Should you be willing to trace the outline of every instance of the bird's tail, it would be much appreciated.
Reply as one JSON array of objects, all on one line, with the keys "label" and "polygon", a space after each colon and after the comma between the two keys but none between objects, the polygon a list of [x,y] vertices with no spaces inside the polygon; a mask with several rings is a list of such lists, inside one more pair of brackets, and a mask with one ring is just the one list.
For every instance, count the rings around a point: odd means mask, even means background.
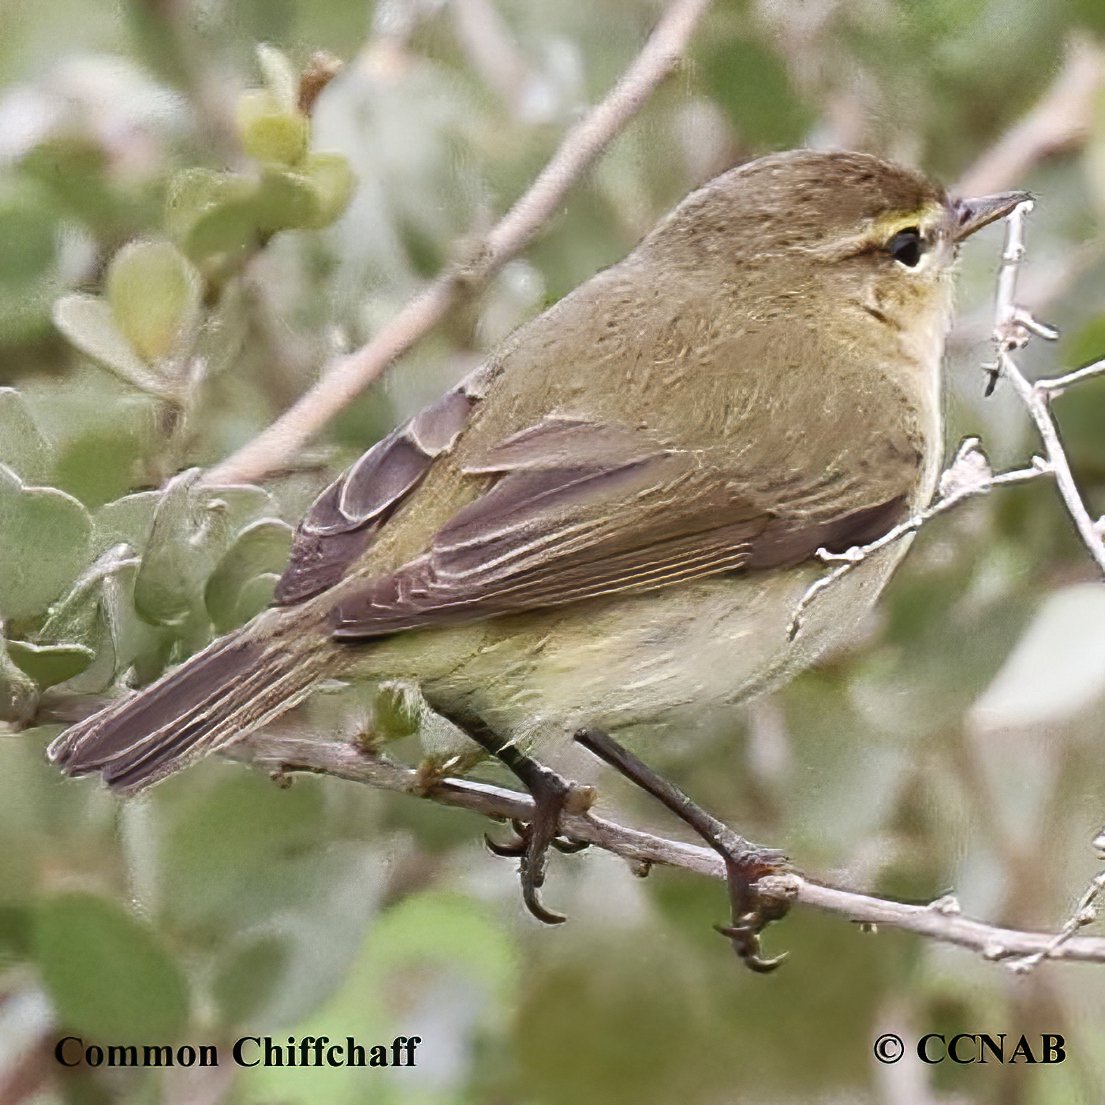
[{"label": "bird's tail", "polygon": [[120,792],[135,792],[158,781],[195,759],[250,733],[290,709],[308,695],[318,675],[309,660],[284,644],[252,636],[247,628],[217,640],[141,692],[114,703],[61,734],[49,747],[47,756],[70,776],[99,772],[107,785]]}]

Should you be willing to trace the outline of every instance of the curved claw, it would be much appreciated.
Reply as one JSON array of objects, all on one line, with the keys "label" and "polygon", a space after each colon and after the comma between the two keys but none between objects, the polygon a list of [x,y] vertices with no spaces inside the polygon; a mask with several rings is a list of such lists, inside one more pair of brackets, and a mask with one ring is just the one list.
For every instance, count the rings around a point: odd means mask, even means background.
[{"label": "curved claw", "polygon": [[504,858],[518,858],[525,852],[525,842],[518,836],[512,841],[500,842],[493,839],[490,834],[485,833],[483,838],[486,847],[492,854]]},{"label": "curved claw", "polygon": [[750,953],[741,957],[746,967],[756,973],[767,974],[773,972],[789,957],[789,953],[785,951],[774,957],[764,958],[758,953]]},{"label": "curved claw", "polygon": [[557,837],[552,842],[552,846],[559,852],[563,854],[576,854],[590,847],[589,842],[565,837]]},{"label": "curved claw", "polygon": [[539,894],[539,886],[529,882],[523,882],[523,901],[528,911],[539,921],[548,925],[555,925],[563,923],[567,920],[566,915],[550,910],[541,902]]},{"label": "curved claw", "polygon": [[774,957],[766,958],[761,954],[761,944],[759,935],[750,925],[714,925],[715,930],[730,940],[736,953],[745,965],[755,973],[767,974],[777,969],[789,956],[789,952],[784,952]]}]

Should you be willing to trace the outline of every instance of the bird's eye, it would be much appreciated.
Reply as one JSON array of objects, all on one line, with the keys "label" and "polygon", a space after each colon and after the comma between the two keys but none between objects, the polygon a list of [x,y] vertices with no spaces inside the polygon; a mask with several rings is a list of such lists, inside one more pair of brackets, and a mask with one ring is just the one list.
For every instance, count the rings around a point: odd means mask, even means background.
[{"label": "bird's eye", "polygon": [[925,243],[920,231],[917,227],[908,227],[896,233],[887,243],[886,250],[894,259],[909,268],[916,267],[920,261],[925,249]]}]

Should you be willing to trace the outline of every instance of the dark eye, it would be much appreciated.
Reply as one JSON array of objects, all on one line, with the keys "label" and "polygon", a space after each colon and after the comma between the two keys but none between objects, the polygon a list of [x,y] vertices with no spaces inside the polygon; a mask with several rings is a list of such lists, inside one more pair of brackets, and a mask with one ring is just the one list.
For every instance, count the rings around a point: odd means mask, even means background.
[{"label": "dark eye", "polygon": [[910,227],[897,232],[888,242],[886,246],[887,252],[897,261],[910,268],[915,267],[919,262],[925,250],[925,244],[918,227]]}]

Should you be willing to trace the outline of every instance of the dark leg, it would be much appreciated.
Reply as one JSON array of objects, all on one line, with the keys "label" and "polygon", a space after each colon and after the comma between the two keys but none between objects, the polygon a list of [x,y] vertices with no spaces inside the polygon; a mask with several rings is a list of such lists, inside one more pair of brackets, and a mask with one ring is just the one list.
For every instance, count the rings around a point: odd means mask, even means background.
[{"label": "dark leg", "polygon": [[718,927],[720,932],[730,938],[735,951],[750,969],[764,973],[775,969],[785,958],[785,954],[771,959],[762,957],[759,935],[768,922],[782,916],[777,910],[770,916],[763,910],[757,898],[754,883],[764,875],[777,872],[785,860],[781,853],[751,844],[693,802],[683,791],[654,771],[603,732],[595,730],[581,730],[574,735],[576,741],[657,799],[688,825],[723,858],[726,868],[731,910],[731,924]]},{"label": "dark leg", "polygon": [[488,847],[498,855],[520,856],[520,871],[523,899],[529,911],[539,920],[548,924],[562,923],[567,917],[546,908],[541,901],[539,892],[545,880],[548,850],[551,845],[564,852],[578,851],[587,844],[562,840],[558,834],[560,814],[567,809],[573,812],[584,812],[594,800],[592,788],[576,785],[529,757],[494,732],[482,719],[471,713],[445,710],[430,702],[434,709],[506,766],[527,788],[535,804],[534,819],[527,825],[515,823],[518,842],[502,845],[487,839]]}]

